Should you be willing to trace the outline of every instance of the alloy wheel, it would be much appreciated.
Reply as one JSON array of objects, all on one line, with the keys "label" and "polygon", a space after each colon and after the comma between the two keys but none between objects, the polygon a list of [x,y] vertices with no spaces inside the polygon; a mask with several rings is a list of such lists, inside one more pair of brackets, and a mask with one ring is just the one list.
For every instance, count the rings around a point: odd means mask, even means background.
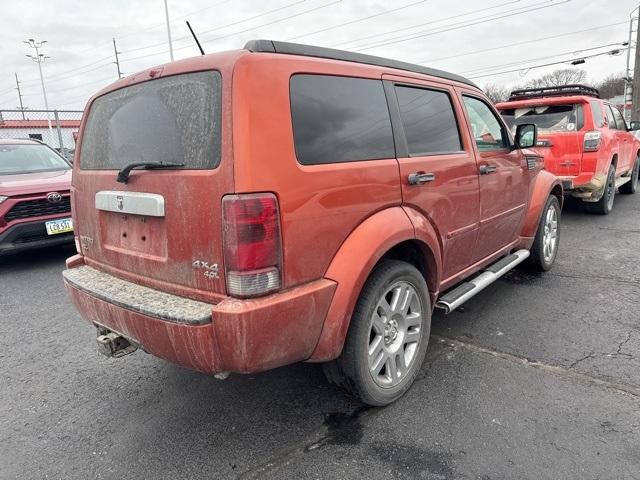
[{"label": "alloy wheel", "polygon": [[394,387],[404,379],[411,368],[417,354],[422,336],[421,328],[423,317],[422,306],[415,287],[411,283],[404,281],[399,281],[388,288],[379,300],[371,318],[368,342],[368,362],[370,374],[377,385],[384,388]]}]

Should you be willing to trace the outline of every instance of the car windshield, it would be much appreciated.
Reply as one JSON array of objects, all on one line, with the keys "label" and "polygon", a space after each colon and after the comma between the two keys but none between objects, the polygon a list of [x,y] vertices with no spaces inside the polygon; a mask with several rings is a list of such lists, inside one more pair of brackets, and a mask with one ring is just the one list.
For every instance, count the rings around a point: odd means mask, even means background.
[{"label": "car windshield", "polygon": [[13,174],[21,174],[48,171],[66,170],[70,169],[69,164],[53,150],[45,145],[35,144],[0,144],[0,175]]},{"label": "car windshield", "polygon": [[503,109],[501,113],[511,131],[515,133],[517,125],[531,123],[535,124],[540,134],[563,132],[574,132],[581,129],[583,125],[582,116],[582,105],[571,104],[569,105],[549,105],[529,106],[521,108],[511,109]]}]

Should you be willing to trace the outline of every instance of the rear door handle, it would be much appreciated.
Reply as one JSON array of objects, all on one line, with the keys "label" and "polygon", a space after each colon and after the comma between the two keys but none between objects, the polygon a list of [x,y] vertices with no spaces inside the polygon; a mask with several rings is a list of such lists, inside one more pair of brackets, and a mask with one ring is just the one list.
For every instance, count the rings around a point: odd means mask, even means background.
[{"label": "rear door handle", "polygon": [[479,172],[481,175],[485,175],[494,173],[497,171],[497,167],[492,165],[481,165],[479,168]]},{"label": "rear door handle", "polygon": [[421,185],[435,180],[435,174],[420,171],[418,172],[412,173],[408,175],[408,183],[411,185]]}]

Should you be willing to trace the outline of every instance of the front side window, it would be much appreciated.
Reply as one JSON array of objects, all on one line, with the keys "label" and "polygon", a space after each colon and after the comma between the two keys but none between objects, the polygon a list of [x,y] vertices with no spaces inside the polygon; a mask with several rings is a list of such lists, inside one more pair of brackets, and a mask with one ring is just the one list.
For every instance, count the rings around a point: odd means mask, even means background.
[{"label": "front side window", "polygon": [[576,104],[569,104],[565,105],[546,105],[530,106],[512,109],[505,109],[500,112],[513,134],[519,124],[536,124],[538,132],[542,134],[564,132],[574,132],[581,129],[584,123],[583,118],[583,110],[582,105]]},{"label": "front side window", "polygon": [[404,130],[410,155],[424,155],[455,152],[462,150],[458,127],[449,95],[445,92],[437,91],[414,87],[396,86],[395,89],[398,100]]},{"label": "front side window", "polygon": [[110,92],[96,99],[91,107],[83,134],[79,166],[83,169],[120,169],[129,164],[137,162],[167,162],[184,164],[184,169],[207,169],[216,167],[220,160],[221,76],[216,70],[170,76],[144,82]]},{"label": "front side window", "polygon": [[464,103],[470,122],[474,138],[479,150],[483,151],[490,150],[503,149],[507,147],[507,135],[500,122],[489,106],[483,101],[473,97],[467,96],[463,96]]},{"label": "front side window", "polygon": [[22,144],[0,144],[0,175],[21,174],[50,171],[69,170],[70,166],[64,159],[53,150],[46,145]]},{"label": "front side window", "polygon": [[378,80],[322,75],[299,74],[292,77],[290,81],[290,93],[292,120],[296,154],[299,162],[304,165],[323,164],[367,160],[395,158],[395,151],[390,117],[382,82]]}]

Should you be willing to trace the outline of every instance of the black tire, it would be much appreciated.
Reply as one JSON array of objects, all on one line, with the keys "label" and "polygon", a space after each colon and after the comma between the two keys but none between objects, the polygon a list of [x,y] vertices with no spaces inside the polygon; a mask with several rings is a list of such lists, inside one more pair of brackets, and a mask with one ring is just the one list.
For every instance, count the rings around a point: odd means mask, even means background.
[{"label": "black tire", "polygon": [[[425,356],[429,339],[431,319],[431,309],[426,282],[421,274],[413,265],[397,260],[383,260],[375,268],[364,285],[353,313],[344,348],[339,358],[322,366],[328,380],[357,398],[364,404],[375,406],[385,406],[400,398],[411,386],[419,372]],[[386,355],[387,337],[378,335],[373,324],[374,313],[380,312],[380,302],[394,295],[397,288],[406,285],[412,287],[411,304],[405,317],[414,316],[419,307],[421,316],[411,330],[412,339],[419,332],[419,338],[412,349],[413,353],[403,374],[392,379],[389,369],[389,386],[380,386],[381,373],[375,374],[370,372],[369,350],[371,342],[375,343],[377,338],[380,345],[381,360]],[[403,342],[410,337],[398,327],[389,348],[399,345],[401,350],[405,352]],[[381,372],[387,370],[387,362],[374,362],[383,366]],[[396,353],[386,358],[396,364]],[[377,316],[381,319],[389,317]],[[385,300],[391,306],[392,302]]]},{"label": "black tire", "polygon": [[616,188],[615,187],[615,169],[614,165],[610,165],[606,182],[604,188],[604,192],[601,199],[597,202],[584,202],[584,204],[586,211],[596,214],[605,215],[609,214],[612,210],[614,202]]},{"label": "black tire", "polygon": [[[534,242],[530,250],[530,255],[528,259],[528,265],[532,270],[539,271],[548,271],[552,266],[556,258],[560,239],[560,227],[561,209],[558,199],[554,195],[550,195],[545,204],[539,223]],[[552,255],[545,255],[545,237],[549,235],[545,228],[549,213],[551,209],[555,210],[555,216],[557,223],[555,242]]]},{"label": "black tire", "polygon": [[630,181],[619,187],[619,192],[622,194],[633,194],[637,191],[639,173],[640,169],[640,157],[637,157],[633,168]]}]

